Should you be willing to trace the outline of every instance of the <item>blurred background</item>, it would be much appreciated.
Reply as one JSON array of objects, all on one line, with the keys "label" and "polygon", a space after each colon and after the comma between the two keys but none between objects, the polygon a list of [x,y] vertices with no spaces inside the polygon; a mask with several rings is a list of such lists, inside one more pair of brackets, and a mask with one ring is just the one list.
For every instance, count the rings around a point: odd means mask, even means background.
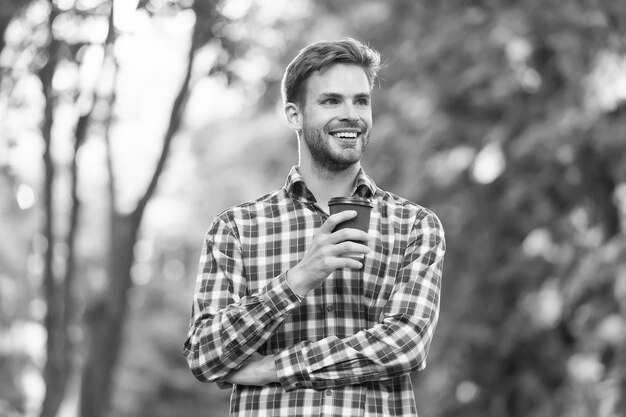
[{"label": "blurred background", "polygon": [[187,330],[196,271],[204,233],[217,212],[280,187],[297,158],[296,139],[284,121],[279,86],[283,69],[300,48],[313,41],[352,36],[380,50],[386,63],[373,96],[374,133],[363,165],[380,186],[435,210],[443,222],[448,239],[441,316],[426,370],[413,376],[420,415],[427,417],[618,417],[626,412],[626,2],[607,0],[434,1],[222,0],[0,0],[0,416],[119,417],[226,416],[229,392],[194,380],[180,353]]}]

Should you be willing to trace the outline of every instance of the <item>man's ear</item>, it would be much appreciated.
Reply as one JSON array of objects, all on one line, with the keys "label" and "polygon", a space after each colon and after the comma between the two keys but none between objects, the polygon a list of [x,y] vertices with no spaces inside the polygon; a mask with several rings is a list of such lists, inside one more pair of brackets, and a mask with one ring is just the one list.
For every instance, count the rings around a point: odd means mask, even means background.
[{"label": "man's ear", "polygon": [[303,126],[302,114],[300,106],[294,103],[289,102],[285,105],[284,109],[287,120],[289,127],[295,131],[301,131]]}]

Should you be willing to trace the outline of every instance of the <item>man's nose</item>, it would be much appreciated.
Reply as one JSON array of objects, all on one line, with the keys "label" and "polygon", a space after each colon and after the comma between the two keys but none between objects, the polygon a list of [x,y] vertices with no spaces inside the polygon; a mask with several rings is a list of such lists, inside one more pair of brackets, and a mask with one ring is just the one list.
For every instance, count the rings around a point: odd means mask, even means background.
[{"label": "man's nose", "polygon": [[342,119],[347,120],[355,121],[360,119],[360,116],[358,111],[355,106],[351,103],[345,103],[344,106],[341,116]]}]

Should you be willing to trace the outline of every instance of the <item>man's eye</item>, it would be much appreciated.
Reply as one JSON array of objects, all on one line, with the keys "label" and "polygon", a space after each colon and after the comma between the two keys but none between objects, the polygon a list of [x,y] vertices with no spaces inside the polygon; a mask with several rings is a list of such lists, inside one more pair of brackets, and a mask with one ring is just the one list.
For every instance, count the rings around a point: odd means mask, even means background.
[{"label": "man's eye", "polygon": [[369,100],[365,98],[361,99],[358,99],[356,102],[357,105],[365,106],[369,105]]},{"label": "man's eye", "polygon": [[333,98],[327,98],[322,101],[322,104],[338,104],[338,100]]}]

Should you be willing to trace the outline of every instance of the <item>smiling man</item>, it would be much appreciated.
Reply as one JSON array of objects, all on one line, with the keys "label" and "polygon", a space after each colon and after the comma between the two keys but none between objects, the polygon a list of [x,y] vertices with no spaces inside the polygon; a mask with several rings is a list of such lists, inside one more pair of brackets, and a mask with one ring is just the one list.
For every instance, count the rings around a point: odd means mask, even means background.
[{"label": "smiling man", "polygon": [[[381,63],[378,52],[352,39],[338,41],[314,43],[303,49],[285,70],[282,87],[287,123],[297,133],[300,163],[292,168],[283,187],[258,199],[233,207],[218,215],[206,234],[198,272],[190,327],[184,350],[190,369],[199,380],[232,388],[230,410],[231,416],[417,416],[410,373],[423,369],[438,317],[445,239],[439,219],[430,210],[377,187],[361,166],[361,157],[369,142],[372,126],[371,93]],[[338,196],[358,196],[369,200],[373,206],[368,233],[350,228],[334,231],[336,226],[357,216],[353,210],[328,215],[328,200]],[[361,259],[349,255],[365,254]]]}]

